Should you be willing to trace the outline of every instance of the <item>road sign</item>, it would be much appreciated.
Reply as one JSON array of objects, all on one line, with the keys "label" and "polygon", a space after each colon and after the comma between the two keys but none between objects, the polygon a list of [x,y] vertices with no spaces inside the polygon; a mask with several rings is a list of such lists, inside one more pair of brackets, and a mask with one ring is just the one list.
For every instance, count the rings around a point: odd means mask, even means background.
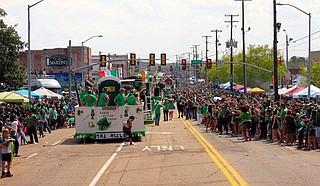
[{"label": "road sign", "polygon": [[202,64],[202,60],[191,60],[191,64]]}]

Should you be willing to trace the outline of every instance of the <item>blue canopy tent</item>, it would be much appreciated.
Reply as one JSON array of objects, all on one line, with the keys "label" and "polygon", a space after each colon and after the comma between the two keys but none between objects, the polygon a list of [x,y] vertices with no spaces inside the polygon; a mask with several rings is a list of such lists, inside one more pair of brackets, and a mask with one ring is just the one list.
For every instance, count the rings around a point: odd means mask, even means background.
[{"label": "blue canopy tent", "polygon": [[[28,96],[28,90],[22,89],[21,90],[13,91],[12,92],[16,93],[22,96],[27,98]],[[43,96],[32,91],[31,93],[31,97],[36,98],[42,98]]]}]

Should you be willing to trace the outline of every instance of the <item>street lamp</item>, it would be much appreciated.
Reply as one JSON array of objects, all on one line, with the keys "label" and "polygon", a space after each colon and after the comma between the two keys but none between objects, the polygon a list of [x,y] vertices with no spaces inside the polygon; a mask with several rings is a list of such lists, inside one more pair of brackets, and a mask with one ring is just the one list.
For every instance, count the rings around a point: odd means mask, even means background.
[{"label": "street lamp", "polygon": [[31,5],[28,5],[28,9],[27,7],[28,13],[28,54],[27,63],[28,79],[28,98],[30,101],[31,97],[31,54],[30,45],[31,47],[30,42],[30,8],[31,8],[36,5],[40,3],[45,0],[41,0]]},{"label": "street lamp", "polygon": [[289,44],[293,39],[294,38],[289,38],[287,33],[285,29],[283,31],[285,32],[286,36],[286,73],[287,75],[289,71],[288,67],[289,68],[288,64],[289,60],[288,58],[289,58],[288,54],[288,50]]},{"label": "street lamp", "polygon": [[[82,67],[84,67],[84,43],[96,37],[104,37],[101,35],[95,35],[93,36],[92,36],[84,41],[81,42],[82,48]],[[85,86],[84,69],[82,69],[82,87],[84,87]]]},{"label": "street lamp", "polygon": [[293,5],[289,4],[278,3],[275,5],[284,6],[282,5],[290,6],[296,9],[309,16],[309,33],[308,38],[309,42],[308,51],[308,100],[310,100],[310,93],[311,89],[310,91],[311,83],[311,13],[308,13],[297,7]]}]

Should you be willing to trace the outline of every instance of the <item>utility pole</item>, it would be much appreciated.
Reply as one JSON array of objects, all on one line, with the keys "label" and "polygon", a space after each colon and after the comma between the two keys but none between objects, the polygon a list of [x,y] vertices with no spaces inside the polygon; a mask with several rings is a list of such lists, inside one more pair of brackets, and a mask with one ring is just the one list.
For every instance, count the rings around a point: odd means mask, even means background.
[{"label": "utility pole", "polygon": [[68,56],[68,81],[69,85],[68,87],[69,91],[68,89],[69,95],[69,99],[71,99],[71,97],[72,93],[71,95],[72,83],[71,68],[71,62],[72,56],[71,56],[72,54],[71,49],[72,51],[71,44],[71,40],[69,40]]},{"label": "utility pole", "polygon": [[293,39],[294,38],[289,38],[287,33],[286,29],[282,30],[285,32],[286,36],[286,74],[290,73],[289,72],[288,68],[289,68],[288,64],[289,60],[288,52],[290,52],[288,50],[289,44]]},{"label": "utility pole", "polygon": [[246,64],[246,54],[245,37],[245,15],[244,11],[245,13],[244,6],[244,1],[252,1],[250,0],[234,0],[237,1],[242,1],[242,33],[243,49],[243,64],[244,62],[243,69],[243,76],[244,80],[243,78],[244,86],[244,94],[247,94],[247,81]]},{"label": "utility pole", "polygon": [[[198,58],[197,47],[201,45],[191,45],[194,47],[195,51],[195,60],[199,59]],[[196,84],[198,82],[197,77],[197,64],[195,64],[195,78]]]},{"label": "utility pole", "polygon": [[[211,32],[215,32],[215,39],[216,37],[215,42],[215,46],[216,58],[215,63],[216,61],[215,65],[216,63],[216,69],[217,71],[218,63],[218,46],[222,45],[219,43],[218,36],[218,32],[222,32],[222,30],[215,29],[217,30],[211,30]],[[218,86],[217,85],[218,78],[216,75],[215,80],[214,87]]]},{"label": "utility pole", "polygon": [[274,33],[273,48],[273,57],[274,67],[273,71],[274,71],[273,77],[274,81],[274,100],[277,101],[279,100],[278,87],[278,69],[277,48],[277,33],[279,25],[278,23],[277,25],[277,19],[276,4],[276,0],[273,0],[273,14],[274,18],[273,20],[274,26],[273,24],[274,29]]},{"label": "utility pole", "polygon": [[233,23],[237,22],[239,21],[234,21],[233,18],[235,16],[240,16],[238,15],[228,14],[230,15],[226,15],[224,16],[229,17],[232,19],[229,21],[224,21],[231,24],[231,33],[230,40],[231,41],[227,42],[226,41],[227,47],[228,48],[232,49],[229,51],[231,51],[230,58],[230,63],[231,61],[230,68],[230,90],[233,91],[233,63],[232,65],[233,59],[233,47],[237,48],[237,42],[235,41],[233,41]]},{"label": "utility pole", "polygon": [[209,52],[208,47],[208,42],[209,44],[208,39],[209,38],[211,38],[211,36],[201,36],[205,38],[206,38],[206,43],[205,41],[206,45],[206,54],[205,52],[206,58],[205,56],[206,60],[205,71],[206,85],[208,85],[208,71],[207,67],[208,63],[208,50]]}]

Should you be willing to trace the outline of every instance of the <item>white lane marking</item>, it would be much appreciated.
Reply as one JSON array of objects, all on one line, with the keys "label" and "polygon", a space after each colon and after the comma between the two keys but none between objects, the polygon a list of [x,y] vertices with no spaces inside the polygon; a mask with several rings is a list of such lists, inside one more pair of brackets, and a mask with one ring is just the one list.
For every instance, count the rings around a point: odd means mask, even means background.
[{"label": "white lane marking", "polygon": [[289,146],[284,146],[287,148],[292,150],[296,150],[295,149]]},{"label": "white lane marking", "polygon": [[26,158],[26,159],[30,159],[32,157],[36,156],[38,154],[36,153],[35,153],[31,155]]},{"label": "white lane marking", "polygon": [[101,177],[108,167],[112,162],[115,158],[117,156],[118,152],[120,152],[123,147],[125,143],[123,141],[118,148],[114,153],[107,161],[102,167],[95,177],[91,182],[89,185],[90,186],[95,186]]},{"label": "white lane marking", "polygon": [[60,143],[61,141],[61,140],[53,144],[51,145],[54,146]]}]

